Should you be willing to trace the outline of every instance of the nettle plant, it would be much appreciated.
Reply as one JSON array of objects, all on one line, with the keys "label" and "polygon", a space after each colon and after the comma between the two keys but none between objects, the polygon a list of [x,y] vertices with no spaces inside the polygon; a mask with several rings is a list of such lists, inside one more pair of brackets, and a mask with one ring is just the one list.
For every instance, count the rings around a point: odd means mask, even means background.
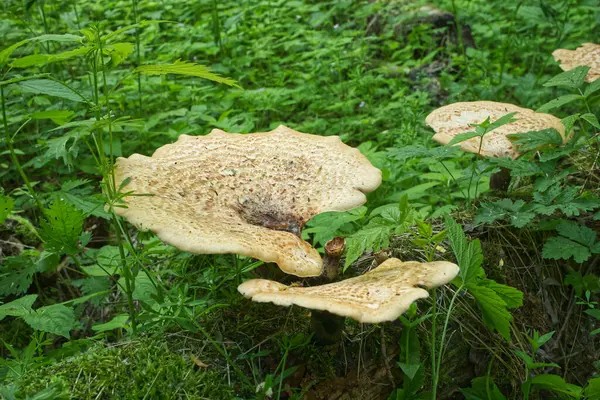
[{"label": "nettle plant", "polygon": [[[167,301],[156,302],[156,298],[165,299],[161,288],[148,274],[140,273],[149,257],[165,253],[156,243],[148,243],[141,252],[118,217],[115,208],[123,196],[113,174],[114,158],[128,132],[139,128],[140,123],[128,116],[119,116],[120,110],[113,98],[115,89],[123,82],[110,76],[118,66],[136,51],[139,64],[139,29],[164,21],[144,21],[106,33],[96,26],[80,30],[80,35],[67,34],[59,35],[48,34],[20,41],[0,52],[0,95],[5,143],[14,168],[24,187],[0,196],[0,222],[10,222],[20,226],[23,231],[45,244],[42,252],[32,249],[3,260],[1,297],[24,294],[34,281],[36,273],[54,271],[62,267],[61,260],[73,265],[88,278],[72,281],[86,295],[81,298],[35,309],[36,295],[29,295],[0,306],[0,319],[9,316],[20,317],[37,332],[45,332],[68,337],[70,330],[80,327],[72,307],[106,296],[114,285],[125,294],[130,314],[118,315],[108,324],[99,324],[91,329],[101,331],[130,326],[135,332],[136,324],[134,300],[146,299],[153,304],[146,309],[155,314],[173,313],[173,304]],[[67,173],[75,164],[75,159],[93,159],[92,165],[77,164],[83,171],[100,176],[101,194],[97,194],[89,179],[79,179],[62,182],[60,189],[47,194],[37,188],[43,185],[28,178],[27,168],[38,168],[58,159],[67,166]],[[173,64],[139,65],[121,80],[138,75],[185,75],[236,86],[234,81],[215,74],[202,65],[176,60]],[[63,106],[74,102],[78,107],[51,110],[27,114],[10,114],[6,104],[12,94],[49,96],[61,100]],[[50,120],[59,126],[49,131],[51,137],[38,140],[44,152],[23,165],[19,159],[23,151],[18,145],[30,152],[21,136],[28,126],[42,120]],[[90,232],[84,230],[84,220],[90,216],[102,218],[112,225],[117,246],[106,246],[98,250],[86,248],[92,239]],[[85,67],[82,78],[66,82],[44,72],[25,76],[18,74],[21,68],[47,69],[58,62],[80,59]],[[45,54],[38,53],[16,58],[17,51],[29,46],[48,42],[73,46],[67,51]],[[123,40],[124,33],[135,31],[138,45]],[[138,99],[141,106],[143,90],[142,81],[138,79]],[[39,221],[26,219],[22,210],[39,217]],[[121,278],[113,281],[106,279],[117,275]],[[51,138],[56,131],[62,134]]]}]

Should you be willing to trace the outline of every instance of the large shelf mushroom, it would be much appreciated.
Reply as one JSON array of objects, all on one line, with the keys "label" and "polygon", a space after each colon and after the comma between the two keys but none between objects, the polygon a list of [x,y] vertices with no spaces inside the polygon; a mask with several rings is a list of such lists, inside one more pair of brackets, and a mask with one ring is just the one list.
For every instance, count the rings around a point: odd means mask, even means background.
[{"label": "large shelf mushroom", "polygon": [[162,240],[182,250],[200,254],[234,253],[252,257],[268,262],[275,262],[284,272],[300,276],[316,276],[322,274],[323,262],[319,254],[311,245],[300,238],[300,233],[305,223],[316,214],[328,211],[343,211],[357,207],[366,201],[365,193],[375,190],[381,184],[381,171],[376,168],[357,150],[346,145],[336,136],[325,137],[298,132],[280,125],[274,131],[248,134],[229,133],[216,129],[206,136],[181,135],[177,142],[161,147],[150,157],[137,154],[117,160],[115,170],[116,186],[135,195],[125,196],[125,205],[114,210],[140,229],[151,230]]},{"label": "large shelf mushroom", "polygon": [[390,258],[377,267],[363,275],[337,282],[319,286],[307,287],[287,286],[277,282],[261,279],[253,279],[245,282],[238,287],[239,292],[256,302],[270,302],[283,306],[296,305],[314,310],[326,311],[340,316],[349,317],[364,323],[377,323],[394,320],[407,310],[414,301],[428,297],[428,291],[420,287],[434,288],[450,282],[459,272],[458,265],[449,262],[441,261],[427,263],[413,262],[403,262],[395,258]]},{"label": "large shelf mushroom", "polygon": [[594,81],[600,77],[600,44],[590,43],[586,43],[574,50],[560,49],[555,50],[552,54],[556,61],[559,62],[560,66],[565,72],[580,66],[589,66],[590,68],[586,77],[586,81],[590,82]]},{"label": "large shelf mushroom", "polygon": [[474,102],[462,102],[450,104],[437,109],[430,113],[426,118],[426,123],[436,132],[432,139],[443,145],[450,143],[453,138],[459,134],[475,131],[471,124],[479,124],[490,118],[492,122],[507,114],[515,112],[515,121],[501,126],[480,137],[474,137],[460,143],[460,148],[464,151],[479,154],[486,157],[510,157],[514,159],[521,156],[516,147],[512,144],[507,135],[532,131],[537,131],[552,128],[556,129],[566,142],[565,128],[559,119],[549,114],[539,113],[532,110],[516,106],[512,104],[488,101],[476,101]]}]

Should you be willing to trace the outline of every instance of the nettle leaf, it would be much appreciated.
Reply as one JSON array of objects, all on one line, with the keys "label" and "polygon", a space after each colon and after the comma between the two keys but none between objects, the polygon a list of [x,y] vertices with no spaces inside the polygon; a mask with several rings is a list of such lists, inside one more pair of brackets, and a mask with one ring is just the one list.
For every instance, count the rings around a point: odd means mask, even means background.
[{"label": "nettle leaf", "polygon": [[523,306],[523,292],[517,289],[507,285],[501,284],[493,280],[489,279],[483,279],[477,284],[480,286],[486,287],[493,290],[504,302],[507,308],[517,308]]},{"label": "nettle leaf", "polygon": [[39,295],[27,295],[5,304],[0,305],[0,321],[7,316],[22,317],[32,312],[33,311],[32,307],[38,296]]},{"label": "nettle leaf", "polygon": [[84,216],[82,212],[69,203],[63,200],[55,200],[45,212],[46,219],[41,220],[40,235],[46,244],[46,250],[54,253],[72,255],[79,251],[78,245],[83,229]]},{"label": "nettle leaf", "polygon": [[462,133],[455,135],[452,139],[447,145],[450,146],[460,143],[475,137],[479,137],[483,135],[482,134],[478,132],[464,132],[466,133]]},{"label": "nettle leaf", "polygon": [[212,72],[208,67],[193,63],[178,60],[172,64],[144,65],[139,67],[134,71],[146,75],[162,75],[173,74],[193,76],[213,81],[240,88],[240,86],[233,80],[229,78],[226,78]]},{"label": "nettle leaf", "polygon": [[18,48],[28,43],[33,42],[44,42],[48,41],[65,42],[82,42],[83,37],[70,34],[59,35],[55,34],[47,34],[45,35],[41,35],[37,37],[26,39],[12,45],[5,49],[0,52],[0,65],[5,64],[13,52]]},{"label": "nettle leaf", "polygon": [[555,146],[562,145],[563,139],[559,132],[553,128],[536,131],[532,131],[524,133],[512,134],[507,135],[508,139],[514,143],[521,152],[527,152],[549,146]]},{"label": "nettle leaf", "polygon": [[74,111],[66,110],[54,110],[50,111],[46,111],[36,112],[30,116],[34,119],[50,119],[58,125],[63,125],[71,120],[75,115]]},{"label": "nettle leaf", "polygon": [[126,42],[122,42],[120,43],[115,43],[107,47],[104,51],[110,54],[112,60],[113,66],[117,66],[124,60],[130,56],[134,49],[134,44]]},{"label": "nettle leaf", "polygon": [[81,56],[83,56],[90,52],[93,48],[86,46],[55,54],[36,54],[27,56],[17,59],[11,63],[11,68],[27,68],[33,66],[41,66],[56,62],[62,61]]},{"label": "nettle leaf", "polygon": [[[46,144],[47,148],[42,158],[46,160],[50,160],[63,159],[64,164],[69,166],[73,165],[73,159],[78,155],[78,141],[82,136],[90,134],[76,130],[65,134],[63,136],[47,140]],[[68,145],[72,140],[72,143],[69,147]]]},{"label": "nettle leaf", "polygon": [[567,94],[554,99],[546,103],[535,111],[544,113],[556,108],[560,107],[571,102],[584,99],[584,96],[579,95],[575,94]]},{"label": "nettle leaf", "polygon": [[591,255],[590,250],[586,247],[576,242],[561,236],[549,238],[544,245],[542,252],[544,258],[559,260],[560,259],[568,259],[573,257],[576,262],[581,263],[585,262]]},{"label": "nettle leaf", "polygon": [[484,274],[481,265],[483,261],[483,256],[479,240],[475,240],[468,243],[466,236],[462,230],[462,226],[457,223],[450,217],[446,215],[445,220],[447,234],[452,248],[460,268],[459,276],[465,286],[476,283],[478,278]]},{"label": "nettle leaf", "polygon": [[473,295],[482,312],[483,320],[487,327],[498,332],[508,341],[510,340],[510,323],[513,318],[509,311],[507,309],[507,304],[502,297],[498,295],[494,289],[484,286],[475,284],[468,287],[468,291]]},{"label": "nettle leaf", "polygon": [[36,94],[43,94],[51,96],[58,97],[78,102],[86,102],[87,100],[64,83],[48,79],[34,79],[31,80],[19,82],[19,85],[24,92]]},{"label": "nettle leaf", "polygon": [[42,307],[24,316],[23,317],[24,321],[34,329],[55,334],[70,339],[70,330],[76,328],[76,321],[73,309],[61,304],[56,304],[50,306]]},{"label": "nettle leaf", "polygon": [[555,76],[542,85],[548,87],[565,87],[575,89],[579,88],[584,82],[590,67],[586,66],[579,66],[575,68],[568,71],[566,71]]},{"label": "nettle leaf", "polygon": [[0,224],[4,223],[4,222],[11,213],[14,208],[14,200],[8,196],[0,195]]},{"label": "nettle leaf", "polygon": [[590,96],[594,93],[600,90],[600,80],[596,79],[596,80],[589,84],[586,88],[584,92],[584,95],[586,98]]},{"label": "nettle leaf", "polygon": [[600,290],[600,278],[594,274],[587,274],[584,276],[578,271],[571,270],[567,274],[564,279],[564,285],[572,286],[575,292],[576,296],[581,297],[585,291],[589,290],[594,292]]},{"label": "nettle leaf", "polygon": [[20,254],[21,255],[10,257],[6,257],[0,266],[0,280],[2,283],[0,286],[0,296],[16,295],[25,293],[33,281],[33,276],[37,271],[37,266],[30,257]]},{"label": "nettle leaf", "polygon": [[594,114],[590,113],[586,113],[581,115],[581,119],[582,119],[586,121],[595,128],[600,129],[600,123],[599,123],[597,118]]}]

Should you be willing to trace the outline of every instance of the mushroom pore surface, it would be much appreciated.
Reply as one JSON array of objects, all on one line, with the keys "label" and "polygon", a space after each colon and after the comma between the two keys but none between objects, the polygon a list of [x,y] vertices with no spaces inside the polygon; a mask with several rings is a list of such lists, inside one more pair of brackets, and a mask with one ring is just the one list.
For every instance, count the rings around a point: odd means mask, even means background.
[{"label": "mushroom pore surface", "polygon": [[317,251],[299,237],[302,226],[315,215],[327,211],[343,211],[359,206],[366,201],[365,193],[376,189],[381,182],[381,174],[358,150],[343,144],[337,136],[326,137],[302,133],[281,126],[270,132],[247,134],[228,133],[216,129],[206,136],[181,135],[177,142],[160,147],[151,158],[137,154],[117,160],[115,174],[117,188],[124,182],[123,192],[135,193],[125,197],[125,207],[115,207],[116,212],[141,229],[154,231],[160,239],[182,250],[200,254],[235,253],[277,263],[284,272],[300,276],[315,276],[321,273],[322,261]]},{"label": "mushroom pore surface", "polygon": [[283,306],[297,305],[315,310],[320,310],[355,319],[360,322],[375,323],[394,320],[408,309],[415,300],[428,297],[428,292],[419,286],[433,288],[450,282],[459,272],[458,265],[449,262],[441,261],[428,263],[412,262],[403,262],[395,258],[390,258],[376,268],[360,276],[320,286],[306,287],[287,286],[277,282],[261,279],[253,279],[245,282],[238,287],[239,292],[256,302],[270,302]]}]

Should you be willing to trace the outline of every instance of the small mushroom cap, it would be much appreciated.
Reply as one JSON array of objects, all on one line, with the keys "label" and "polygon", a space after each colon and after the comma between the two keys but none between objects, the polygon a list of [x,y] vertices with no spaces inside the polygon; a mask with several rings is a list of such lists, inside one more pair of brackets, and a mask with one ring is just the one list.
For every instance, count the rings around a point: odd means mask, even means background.
[{"label": "small mushroom cap", "polygon": [[115,171],[116,187],[126,183],[121,192],[138,194],[125,197],[125,208],[115,208],[116,212],[141,229],[154,231],[160,239],[182,250],[200,254],[234,253],[252,257],[268,262],[276,262],[284,272],[300,276],[316,276],[322,272],[322,260],[317,251],[298,236],[305,223],[316,214],[327,211],[343,211],[362,205],[366,200],[365,193],[375,190],[381,184],[381,171],[376,168],[357,150],[346,145],[336,136],[325,137],[298,132],[280,125],[276,130],[264,133],[242,134],[229,133],[216,129],[206,136],[181,135],[177,142],[160,147],[151,158],[137,154],[117,160]]},{"label": "small mushroom cap", "polygon": [[256,302],[270,302],[283,306],[297,305],[315,310],[327,311],[334,314],[351,318],[364,323],[376,323],[394,320],[407,310],[415,300],[428,297],[428,291],[417,286],[431,288],[440,286],[449,282],[459,273],[458,265],[449,262],[441,261],[427,263],[413,262],[403,262],[396,258],[390,258],[376,268],[360,276],[334,283],[310,287],[295,287],[268,280],[256,279],[246,281],[237,288],[240,293]]},{"label": "small mushroom cap", "polygon": [[559,62],[561,69],[567,71],[575,68],[579,66],[589,66],[590,69],[586,77],[586,82],[591,82],[599,78],[600,78],[600,44],[586,43],[575,50],[559,49],[555,50],[552,54],[556,61]]},{"label": "small mushroom cap", "polygon": [[[488,101],[478,101],[474,102],[460,102],[444,106],[435,110],[426,117],[426,123],[436,132],[432,139],[444,145],[449,143],[457,134],[472,132],[476,129],[470,125],[483,123],[489,116],[491,123],[509,113],[516,112],[514,117],[516,121],[497,128],[488,133],[484,136],[480,154],[487,157],[507,157],[517,158],[520,154],[506,135],[553,128],[557,130],[566,142],[564,127],[559,119],[549,114],[539,113],[529,109],[519,107],[511,104]],[[478,154],[480,146],[481,137],[474,137],[458,144],[463,151]]]}]

